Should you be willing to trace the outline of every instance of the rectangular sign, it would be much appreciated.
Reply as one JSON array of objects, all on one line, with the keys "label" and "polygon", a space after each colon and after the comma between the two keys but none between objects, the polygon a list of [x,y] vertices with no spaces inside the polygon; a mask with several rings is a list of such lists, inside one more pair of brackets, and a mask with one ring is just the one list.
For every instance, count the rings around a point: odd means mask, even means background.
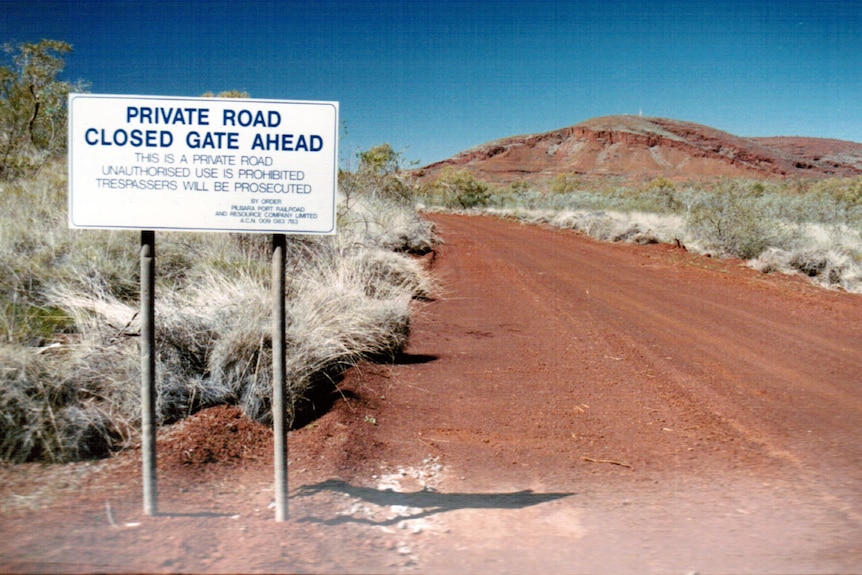
[{"label": "rectangular sign", "polygon": [[69,95],[69,222],[71,228],[90,228],[311,234],[334,234],[336,225],[338,102],[73,94]]}]

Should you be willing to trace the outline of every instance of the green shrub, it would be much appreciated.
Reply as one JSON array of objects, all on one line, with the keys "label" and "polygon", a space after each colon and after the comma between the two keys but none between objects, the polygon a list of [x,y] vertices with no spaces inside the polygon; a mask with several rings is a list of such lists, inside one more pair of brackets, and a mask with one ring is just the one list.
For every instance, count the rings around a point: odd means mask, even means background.
[{"label": "green shrub", "polygon": [[684,205],[680,199],[679,195],[673,182],[664,177],[656,177],[650,181],[640,193],[639,198],[643,203],[643,207],[652,211],[677,213],[684,209]]},{"label": "green shrub", "polygon": [[414,196],[414,188],[410,178],[405,171],[403,154],[394,150],[389,144],[385,143],[357,154],[358,164],[356,171],[340,171],[338,178],[339,192],[343,198],[342,210],[350,210],[360,198],[369,198],[383,200],[391,203],[412,204]]},{"label": "green shrub", "polygon": [[74,320],[66,314],[64,310],[54,306],[43,306],[32,303],[19,303],[6,301],[0,308],[0,323],[3,327],[4,331],[2,339],[8,342],[16,341],[32,346],[42,346],[54,339],[58,334],[69,333],[74,330]]},{"label": "green shrub", "polygon": [[824,222],[826,218],[835,223],[841,223],[862,229],[862,177],[854,178],[831,178],[816,182],[811,185],[808,195],[817,206],[824,206],[829,212],[822,214],[825,210],[821,209],[817,219]]},{"label": "green shrub", "polygon": [[689,206],[687,224],[692,234],[707,245],[707,249],[714,249],[726,254],[745,259],[752,259],[759,255],[768,247],[785,247],[789,239],[789,230],[785,223],[770,216],[766,204],[762,201],[762,192],[758,187],[753,190],[747,189],[739,181],[727,180],[720,183],[712,190],[698,194]]},{"label": "green shrub", "polygon": [[447,165],[431,183],[426,186],[425,196],[436,199],[445,206],[463,209],[479,208],[488,205],[492,195],[487,184],[476,179],[468,169],[458,169]]},{"label": "green shrub", "polygon": [[569,173],[555,175],[549,186],[549,191],[554,194],[569,194],[583,188],[584,186],[582,180],[578,175]]}]

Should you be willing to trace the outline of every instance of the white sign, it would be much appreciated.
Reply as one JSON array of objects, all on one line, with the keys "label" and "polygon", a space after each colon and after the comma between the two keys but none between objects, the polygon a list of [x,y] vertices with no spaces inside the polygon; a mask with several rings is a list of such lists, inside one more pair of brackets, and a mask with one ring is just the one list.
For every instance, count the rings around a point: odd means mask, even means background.
[{"label": "white sign", "polygon": [[72,94],[69,98],[69,222],[71,228],[93,228],[315,234],[334,234],[336,217],[338,102]]}]

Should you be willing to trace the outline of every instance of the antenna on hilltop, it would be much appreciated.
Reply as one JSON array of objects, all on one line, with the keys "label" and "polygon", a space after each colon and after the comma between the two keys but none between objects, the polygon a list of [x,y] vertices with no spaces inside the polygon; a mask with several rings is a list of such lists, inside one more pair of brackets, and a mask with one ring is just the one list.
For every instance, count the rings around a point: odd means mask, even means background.
[{"label": "antenna on hilltop", "polygon": [[638,114],[641,118],[643,115],[642,108],[639,108],[639,114]]}]

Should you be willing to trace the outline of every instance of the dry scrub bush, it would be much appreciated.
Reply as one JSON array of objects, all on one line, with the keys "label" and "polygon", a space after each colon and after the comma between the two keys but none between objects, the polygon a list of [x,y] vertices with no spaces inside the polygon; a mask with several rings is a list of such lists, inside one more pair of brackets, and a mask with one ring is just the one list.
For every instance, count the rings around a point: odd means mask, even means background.
[{"label": "dry scrub bush", "polygon": [[[140,322],[135,308],[95,289],[88,293],[55,287],[50,297],[74,318],[80,333],[63,347],[69,351],[65,367],[73,384],[97,391],[103,402],[111,406],[111,412],[127,425],[138,425],[140,416],[140,354],[138,341]],[[156,325],[156,355],[157,417],[160,424],[175,421],[203,407],[224,403],[228,394],[205,378],[205,358],[213,334],[196,322],[196,316],[181,308],[178,299],[169,295],[157,304]]]},{"label": "dry scrub bush", "polygon": [[[307,397],[313,386],[337,374],[363,357],[392,355],[404,346],[409,332],[410,302],[414,297],[429,294],[428,281],[423,279],[424,272],[403,256],[362,247],[344,247],[338,238],[322,240],[308,249],[315,253],[301,258],[306,262],[290,274],[290,295],[286,308],[286,369],[289,391],[294,403]],[[271,381],[271,333],[268,304],[264,292],[255,297],[245,290],[246,297],[242,302],[241,321],[222,331],[213,348],[209,363],[212,381],[229,386],[246,415],[270,423]],[[289,416],[292,421],[296,414],[291,408]],[[390,265],[381,265],[391,256]]]},{"label": "dry scrub bush", "polygon": [[58,461],[104,456],[112,449],[124,443],[127,430],[123,421],[113,417],[109,406],[104,402],[99,389],[90,387],[84,382],[71,379],[65,369],[65,358],[55,356],[54,351],[4,345],[0,345],[0,436],[0,460],[20,462],[38,459]]},{"label": "dry scrub bush", "polygon": [[809,224],[799,226],[800,233],[796,248],[791,249],[769,248],[758,257],[749,262],[750,266],[762,272],[800,273],[810,278],[816,283],[827,288],[839,288],[849,292],[862,293],[862,233],[856,229],[840,225],[828,226]]},{"label": "dry scrub bush", "polygon": [[641,244],[658,243],[659,239],[656,234],[651,228],[618,213],[592,212],[582,211],[578,212],[561,212],[549,220],[552,225],[565,229],[573,229],[600,241],[619,242],[627,242]]},{"label": "dry scrub bush", "polygon": [[430,252],[439,241],[434,232],[433,224],[421,218],[413,207],[404,203],[395,203],[370,195],[354,201],[350,209],[342,209],[339,219],[339,226],[350,229],[348,237],[364,245],[378,247],[385,250],[420,255]]}]

